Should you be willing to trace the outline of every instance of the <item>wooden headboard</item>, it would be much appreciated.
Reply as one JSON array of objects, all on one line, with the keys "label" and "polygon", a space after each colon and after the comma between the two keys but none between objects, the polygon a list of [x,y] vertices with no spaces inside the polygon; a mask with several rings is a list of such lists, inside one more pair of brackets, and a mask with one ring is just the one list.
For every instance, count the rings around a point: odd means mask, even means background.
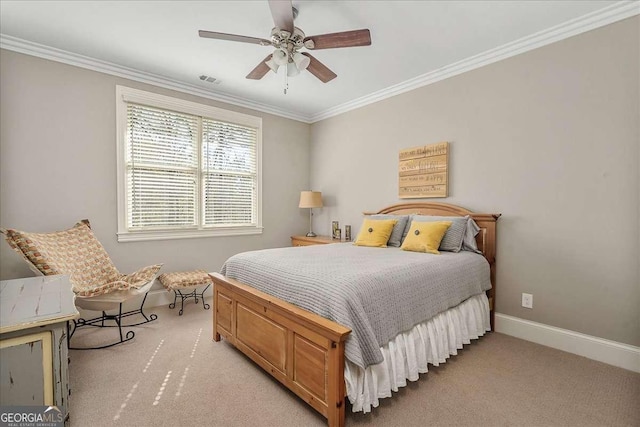
[{"label": "wooden headboard", "polygon": [[496,223],[501,214],[495,214],[475,213],[465,208],[450,204],[434,202],[409,202],[386,207],[377,212],[365,212],[364,215],[381,214],[410,215],[410,214],[444,216],[464,216],[469,215],[477,224],[480,228],[480,231],[476,237],[478,248],[486,258],[490,265],[490,276],[492,285],[492,289],[487,292],[490,304],[491,312],[491,325],[493,330],[494,324],[494,310],[496,283],[495,279],[496,245]]}]

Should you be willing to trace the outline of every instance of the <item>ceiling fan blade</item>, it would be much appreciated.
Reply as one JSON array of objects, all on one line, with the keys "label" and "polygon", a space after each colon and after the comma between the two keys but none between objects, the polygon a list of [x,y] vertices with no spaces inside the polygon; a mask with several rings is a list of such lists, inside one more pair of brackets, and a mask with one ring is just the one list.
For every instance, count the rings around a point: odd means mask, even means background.
[{"label": "ceiling fan blade", "polygon": [[271,59],[272,55],[270,54],[251,71],[246,77],[248,79],[259,80],[267,74],[270,69],[266,62]]},{"label": "ceiling fan blade", "polygon": [[324,83],[326,83],[337,77],[337,75],[327,67],[310,54],[305,52],[300,53],[310,59],[310,63],[307,70],[319,79]]},{"label": "ceiling fan blade", "polygon": [[223,40],[241,42],[255,44],[259,44],[265,46],[271,45],[271,42],[269,40],[258,38],[231,34],[199,30],[199,36],[205,38],[209,38]]},{"label": "ceiling fan blade", "polygon": [[269,0],[269,4],[271,12],[274,22],[275,26],[292,34],[294,25],[293,24],[294,19],[293,12],[293,8],[291,0]]},{"label": "ceiling fan blade", "polygon": [[[370,31],[367,29],[361,29],[336,33],[326,34],[307,37],[304,39],[305,45],[308,49],[316,50],[320,49],[339,48],[371,45]],[[313,47],[310,47],[307,42],[309,40],[313,41]]]}]

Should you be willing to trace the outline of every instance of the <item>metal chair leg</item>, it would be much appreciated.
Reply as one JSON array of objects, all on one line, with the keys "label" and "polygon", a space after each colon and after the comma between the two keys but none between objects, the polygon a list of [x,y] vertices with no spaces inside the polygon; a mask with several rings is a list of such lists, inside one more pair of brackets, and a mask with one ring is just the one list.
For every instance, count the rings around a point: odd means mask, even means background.
[{"label": "metal chair leg", "polygon": [[204,296],[204,294],[211,285],[207,285],[202,291],[200,295],[202,298],[203,307],[205,310],[209,310],[210,309],[210,305],[205,303]]},{"label": "metal chair leg", "polygon": [[[81,318],[73,321],[73,328],[68,334],[69,349],[80,350],[101,349],[111,347],[128,341],[134,338],[135,332],[130,330],[123,334],[123,328],[137,326],[157,320],[157,315],[153,313],[147,316],[143,311],[143,307],[146,300],[147,294],[145,295],[139,309],[129,311],[122,313],[122,303],[119,303],[118,314],[111,315],[103,311],[101,316],[88,320]],[[106,345],[93,347],[75,347],[71,346],[71,338],[79,327],[91,326],[101,328],[118,327],[119,340]],[[124,324],[122,319],[137,314],[141,314],[145,320],[134,324]],[[104,324],[108,320],[114,321],[114,325]]]}]

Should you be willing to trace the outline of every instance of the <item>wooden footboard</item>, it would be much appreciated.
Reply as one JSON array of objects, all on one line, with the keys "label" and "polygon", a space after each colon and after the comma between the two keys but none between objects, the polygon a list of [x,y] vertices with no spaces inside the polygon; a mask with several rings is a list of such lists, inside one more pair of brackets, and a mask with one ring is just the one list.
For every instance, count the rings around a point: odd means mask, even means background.
[{"label": "wooden footboard", "polygon": [[293,305],[219,274],[212,274],[214,285],[214,340],[219,341],[221,336],[249,357],[266,371],[328,419],[329,426],[343,426],[345,414],[344,349],[344,342],[351,330],[334,322],[299,308]]}]

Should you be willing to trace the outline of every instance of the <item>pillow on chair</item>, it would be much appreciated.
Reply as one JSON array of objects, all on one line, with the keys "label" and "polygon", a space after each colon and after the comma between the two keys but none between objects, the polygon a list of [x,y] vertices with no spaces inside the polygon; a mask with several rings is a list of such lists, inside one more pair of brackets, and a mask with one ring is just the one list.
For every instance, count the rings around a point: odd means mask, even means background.
[{"label": "pillow on chair", "polygon": [[126,289],[139,287],[149,282],[163,264],[146,267],[129,276],[122,275],[116,268],[103,246],[97,239],[90,227],[88,220],[82,220],[69,229],[63,231],[48,233],[33,233],[10,229],[0,229],[10,246],[42,274],[47,275],[63,274],[69,275],[75,293],[81,296],[89,297]]}]

